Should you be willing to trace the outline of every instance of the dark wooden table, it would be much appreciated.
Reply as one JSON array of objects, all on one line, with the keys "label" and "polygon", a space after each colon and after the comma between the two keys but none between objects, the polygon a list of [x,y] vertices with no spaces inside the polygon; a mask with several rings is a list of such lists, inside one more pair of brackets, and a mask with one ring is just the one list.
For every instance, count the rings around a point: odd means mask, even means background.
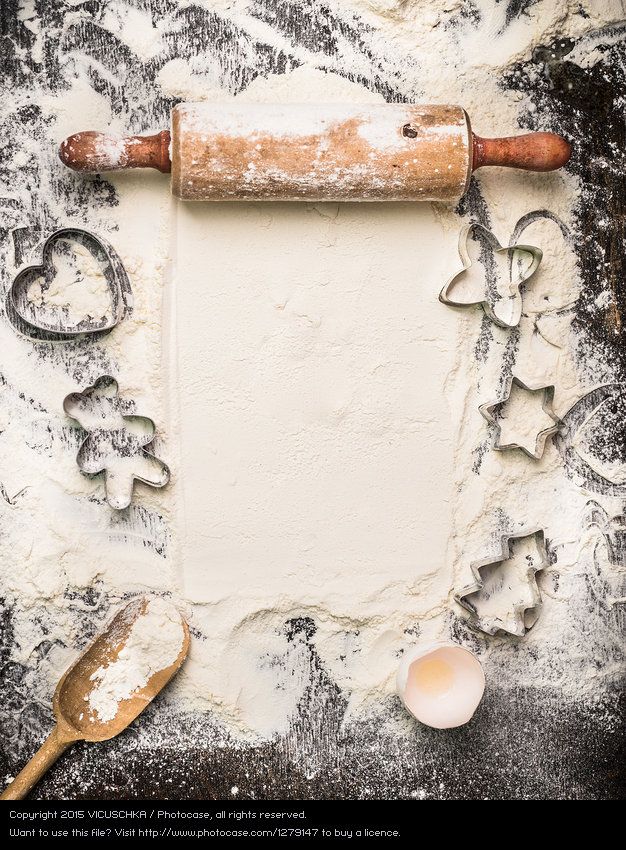
[{"label": "dark wooden table", "polygon": [[[469,799],[496,798],[616,799],[624,796],[623,694],[617,686],[608,688],[600,707],[565,700],[557,690],[491,687],[475,723],[447,733],[421,728],[401,739],[385,731],[385,713],[402,710],[394,697],[367,721],[345,720],[346,697],[328,676],[315,653],[315,622],[304,618],[285,624],[292,640],[302,641],[310,662],[309,683],[289,732],[270,744],[240,746],[207,717],[180,716],[177,732],[155,706],[122,738],[103,745],[77,746],[36,790],[36,797],[127,799],[137,797],[190,798],[364,798]],[[322,60],[337,52],[338,39],[362,50],[359,26],[350,14],[331,13],[319,0],[256,0],[254,15],[282,34],[294,50],[278,49],[242,31],[227,17],[192,4],[180,9],[174,0],[136,0],[136,5],[170,21],[163,52],[144,62],[103,26],[101,0],[66,3],[55,0],[34,0],[43,36],[41,56],[33,53],[36,36],[18,16],[18,0],[1,0],[2,100],[1,165],[25,140],[47,139],[46,117],[37,100],[41,92],[61,93],[68,85],[68,56],[75,51],[96,61],[87,65],[89,80],[133,133],[167,127],[172,104],[154,81],[159,70],[173,56],[191,57],[199,48],[210,51],[230,91],[239,91],[259,74],[280,73],[300,63],[294,49],[302,45]],[[585,287],[576,308],[582,351],[600,350],[610,366],[616,389],[610,409],[598,421],[594,439],[597,452],[619,464],[626,463],[626,396],[618,385],[626,376],[626,349],[622,315],[626,302],[626,162],[625,84],[626,44],[621,25],[589,33],[579,44],[561,38],[536,50],[532,58],[502,75],[501,87],[529,93],[538,110],[525,115],[531,129],[539,116],[551,115],[550,126],[536,127],[561,132],[575,144],[570,168],[585,187],[575,210],[578,254]],[[83,204],[115,205],[115,189],[104,180],[62,182],[51,156],[25,166],[19,178],[29,190],[30,206],[24,209],[3,176],[0,225],[3,290],[10,284],[6,268],[43,234],[63,224],[56,211],[59,198],[68,217]],[[28,666],[8,661],[12,635],[12,608],[5,605],[2,617],[1,772],[12,773],[24,762],[51,721],[48,711],[30,698]],[[626,566],[626,540],[619,523],[608,517],[601,531],[615,576],[602,575],[599,567],[572,608],[582,628],[589,618],[602,617],[610,635],[624,635],[623,605],[611,608],[602,603],[602,592]],[[378,56],[371,54],[371,73],[356,81],[394,101],[406,98],[403,91],[379,73]],[[89,620],[88,607],[102,604],[102,589],[68,590],[68,600],[77,599],[77,619]],[[571,457],[565,474],[583,474],[591,491],[626,495],[624,485],[598,482]],[[458,211],[490,223],[476,182]],[[586,69],[570,58],[575,47],[600,50],[602,59]],[[146,513],[143,534],[158,550],[162,528]],[[510,24],[534,5],[533,0],[508,2]],[[21,388],[6,387],[0,358],[1,402],[9,404]],[[81,384],[81,361],[79,348],[75,361],[65,366]],[[593,302],[607,287],[612,297],[601,311]],[[28,664],[38,665],[49,649],[43,642]],[[3,571],[10,564],[0,529],[0,555]],[[1,483],[6,457],[0,461],[0,498],[10,499]],[[594,402],[583,398],[581,411],[591,410]],[[170,747],[172,734],[181,746]]]}]

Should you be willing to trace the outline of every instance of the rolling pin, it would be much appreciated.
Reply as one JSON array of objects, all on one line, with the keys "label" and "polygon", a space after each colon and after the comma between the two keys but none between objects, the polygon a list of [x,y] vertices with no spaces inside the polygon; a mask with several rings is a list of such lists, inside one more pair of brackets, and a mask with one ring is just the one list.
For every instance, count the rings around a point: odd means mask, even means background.
[{"label": "rolling pin", "polygon": [[93,131],[80,132],[64,140],[58,154],[65,165],[78,172],[95,173],[147,167],[171,174],[172,195],[188,201],[431,201],[456,202],[466,191],[472,171],[485,166],[505,166],[533,171],[550,171],[565,165],[571,154],[570,144],[558,135],[542,132],[513,137],[490,139],[473,135],[465,109],[455,106],[400,104],[250,104],[234,101],[223,103],[178,104],[173,110],[171,133],[166,130],[151,136],[116,137]]}]

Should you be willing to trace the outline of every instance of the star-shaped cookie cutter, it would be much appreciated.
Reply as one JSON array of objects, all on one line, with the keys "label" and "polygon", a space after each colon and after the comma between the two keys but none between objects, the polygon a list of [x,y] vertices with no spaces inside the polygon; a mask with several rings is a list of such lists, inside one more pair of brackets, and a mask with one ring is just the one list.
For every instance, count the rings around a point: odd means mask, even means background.
[{"label": "star-shaped cookie cutter", "polygon": [[[520,324],[522,313],[522,299],[520,288],[523,283],[532,277],[539,266],[544,253],[538,247],[522,244],[516,244],[506,247],[501,245],[495,235],[489,230],[479,223],[472,223],[462,228],[459,239],[459,253],[463,266],[462,270],[454,274],[441,290],[439,300],[446,305],[455,307],[482,306],[487,316],[500,327],[513,328]],[[462,301],[455,299],[452,293],[459,279],[466,274],[473,264],[468,251],[468,240],[474,235],[481,235],[495,254],[505,255],[509,262],[509,289],[508,296],[500,297],[493,304],[487,293],[480,299],[473,301]],[[496,311],[497,306],[504,300],[510,301],[511,313],[509,320]],[[530,258],[526,267],[522,268],[520,262],[524,254]]]},{"label": "star-shaped cookie cutter", "polygon": [[[540,614],[542,599],[536,580],[536,574],[549,566],[544,533],[543,529],[534,529],[520,533],[502,536],[500,557],[490,558],[472,563],[470,567],[475,581],[454,594],[455,601],[468,612],[471,626],[489,635],[495,635],[498,631],[521,637],[536,624]],[[493,615],[489,617],[480,615],[472,599],[483,592],[485,584],[481,572],[492,568],[496,570],[505,562],[511,559],[513,555],[512,542],[518,540],[523,540],[534,536],[537,548],[537,559],[526,568],[524,576],[528,597],[509,608],[509,617]],[[499,588],[501,591],[503,582],[501,580]]]},{"label": "star-shaped cookie cutter", "polygon": [[[552,435],[559,431],[562,426],[562,421],[553,411],[554,385],[546,385],[532,386],[525,383],[516,376],[510,376],[505,383],[504,396],[497,400],[480,405],[479,410],[481,414],[495,429],[494,450],[503,451],[514,449],[518,449],[532,459],[539,460],[543,455],[547,439]],[[531,452],[524,445],[514,442],[500,445],[501,430],[498,414],[499,410],[509,399],[514,385],[527,392],[533,393],[543,391],[542,409],[552,420],[554,424],[538,432],[535,441],[535,451]]]}]

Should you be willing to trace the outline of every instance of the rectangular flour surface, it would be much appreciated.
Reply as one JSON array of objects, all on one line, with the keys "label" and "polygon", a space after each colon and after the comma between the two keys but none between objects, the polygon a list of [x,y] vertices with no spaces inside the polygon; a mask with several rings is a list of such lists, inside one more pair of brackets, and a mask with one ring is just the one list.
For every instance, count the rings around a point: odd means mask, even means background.
[{"label": "rectangular flour surface", "polygon": [[435,214],[425,205],[176,204],[173,281],[169,297],[170,394],[179,429],[177,548],[185,597],[202,603],[233,599],[252,608],[302,605],[335,616],[376,613],[383,599],[416,614],[448,595],[450,569],[445,555],[450,533],[455,427],[444,399],[444,383],[455,362],[457,323],[436,299],[447,254],[454,250],[453,234],[445,235]]}]

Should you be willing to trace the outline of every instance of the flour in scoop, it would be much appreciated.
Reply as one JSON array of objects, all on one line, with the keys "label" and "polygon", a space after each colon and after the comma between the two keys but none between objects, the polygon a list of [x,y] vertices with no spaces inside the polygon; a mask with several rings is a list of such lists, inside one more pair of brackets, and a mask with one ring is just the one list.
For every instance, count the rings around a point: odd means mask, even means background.
[{"label": "flour in scoop", "polygon": [[89,706],[100,722],[108,722],[116,716],[120,702],[129,698],[148,683],[152,676],[173,664],[179,655],[184,639],[184,631],[181,616],[175,607],[163,599],[154,598],[148,604],[145,611],[134,623],[125,645],[114,662],[99,668],[90,678],[96,683],[89,696]]}]

